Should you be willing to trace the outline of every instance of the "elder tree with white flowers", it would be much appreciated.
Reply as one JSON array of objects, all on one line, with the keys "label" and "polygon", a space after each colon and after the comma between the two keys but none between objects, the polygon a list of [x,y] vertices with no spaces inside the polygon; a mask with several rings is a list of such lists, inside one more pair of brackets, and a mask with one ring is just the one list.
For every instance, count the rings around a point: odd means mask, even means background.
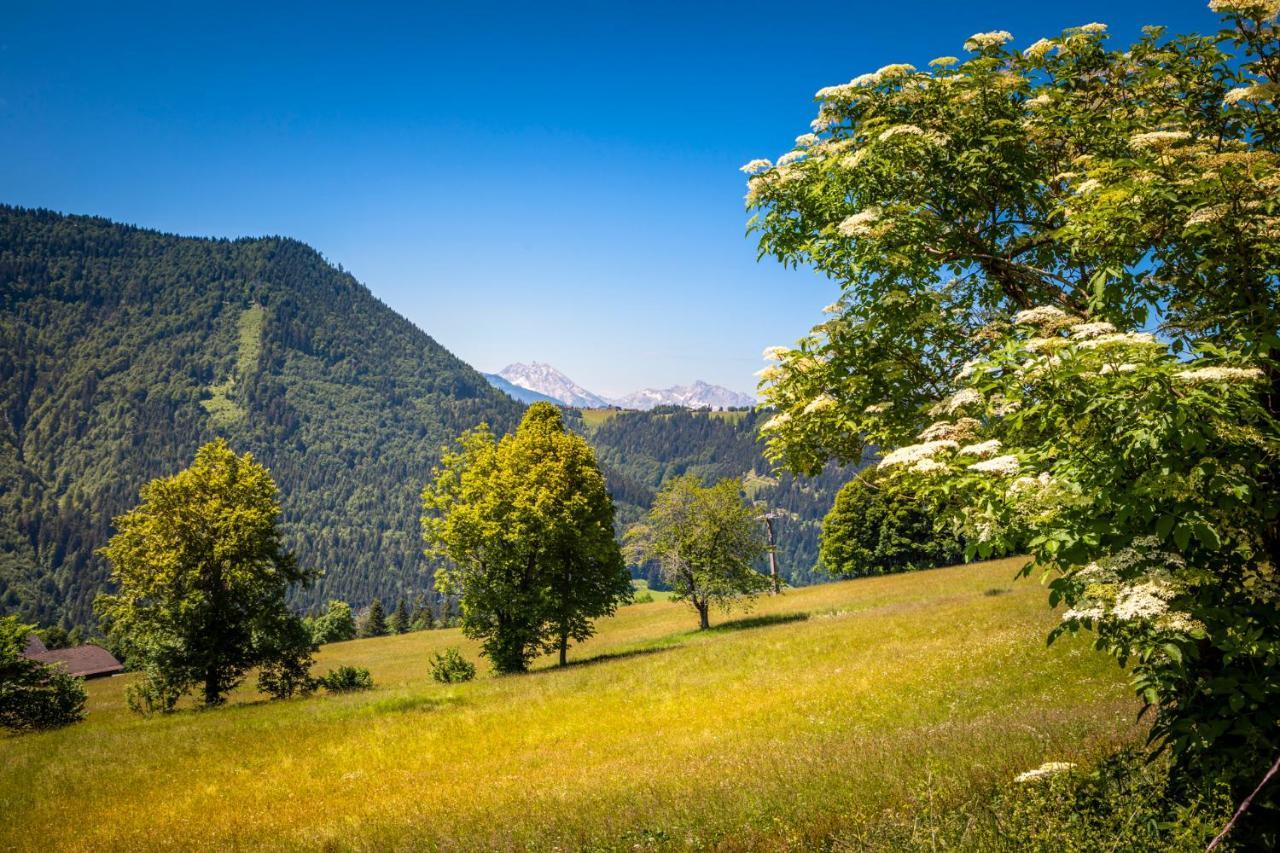
[{"label": "elder tree with white flowers", "polygon": [[1062,630],[1093,629],[1099,645],[1131,665],[1139,693],[1155,711],[1155,736],[1177,754],[1183,772],[1226,772],[1239,789],[1254,782],[1280,749],[1280,342],[1280,130],[1274,101],[1280,93],[1280,0],[1213,0],[1224,26],[1216,35],[1171,36],[1153,27],[1125,51],[1109,48],[1106,27],[1093,22],[1019,48],[1007,32],[978,33],[964,45],[965,58],[936,58],[925,71],[900,63],[818,91],[814,124],[781,158],[749,162],[748,205],[761,256],[813,267],[841,283],[842,296],[797,345],[767,350],[761,392],[776,412],[764,428],[772,457],[797,471],[814,471],[830,459],[852,461],[879,447],[882,481],[936,504],[966,536],[973,556],[1026,549],[1053,578],[1051,598],[1066,605]]}]

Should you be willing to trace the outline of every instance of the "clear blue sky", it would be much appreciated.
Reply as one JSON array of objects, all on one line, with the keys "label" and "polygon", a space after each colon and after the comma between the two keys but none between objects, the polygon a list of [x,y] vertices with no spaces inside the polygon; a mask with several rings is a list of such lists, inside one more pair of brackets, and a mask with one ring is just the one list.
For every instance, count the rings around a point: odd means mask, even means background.
[{"label": "clear blue sky", "polygon": [[1019,2],[593,3],[237,4],[0,2],[0,202],[97,215],[182,234],[229,236],[282,234],[302,239],[354,273],[381,298],[480,370],[495,370],[512,361],[549,361],[589,388],[605,395],[702,379],[750,392],[763,346],[792,341],[807,330],[836,291],[810,273],[760,261],[744,234],[742,162],[786,151],[814,115],[813,91],[893,61],[923,65],[936,55],[956,54],[972,32],[1006,28],[1021,46],[1072,25],[1105,21],[1118,42],[1133,40],[1143,23],[1165,23],[1176,31],[1213,30],[1217,21],[1202,2]]}]

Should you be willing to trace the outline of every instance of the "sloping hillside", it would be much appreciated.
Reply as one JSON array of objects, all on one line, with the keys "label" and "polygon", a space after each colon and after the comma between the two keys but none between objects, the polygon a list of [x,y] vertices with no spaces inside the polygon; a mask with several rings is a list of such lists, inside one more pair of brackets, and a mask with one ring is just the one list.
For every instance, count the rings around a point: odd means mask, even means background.
[{"label": "sloping hillside", "polygon": [[294,603],[306,605],[334,594],[358,602],[428,586],[418,535],[418,494],[443,443],[484,419],[501,431],[513,426],[521,407],[314,250],[288,238],[212,240],[177,237],[90,218],[0,206],[0,600],[0,610],[14,610],[47,624],[64,617],[78,623],[91,619],[91,600],[105,579],[105,565],[93,552],[107,541],[112,517],[133,504],[143,482],[187,465],[198,446],[218,434],[267,463],[282,490],[287,542],[302,561],[327,573]]},{"label": "sloping hillside", "polygon": [[1048,760],[1085,761],[1107,748],[1143,737],[1123,673],[1079,639],[1045,648],[1044,634],[1056,620],[1035,581],[1013,581],[1019,560],[808,587],[765,599],[749,617],[716,615],[711,631],[698,633],[688,606],[665,602],[631,605],[601,624],[598,637],[571,651],[572,666],[499,679],[486,675],[461,686],[430,681],[429,655],[453,645],[474,661],[477,648],[451,629],[325,646],[320,669],[346,663],[370,668],[377,686],[372,692],[256,704],[246,691],[224,709],[143,720],[124,709],[122,695],[133,675],[90,683],[89,719],[57,732],[0,739],[0,849],[356,848],[363,849],[903,849],[913,834],[929,850],[929,818],[965,802],[979,815],[993,788]]}]

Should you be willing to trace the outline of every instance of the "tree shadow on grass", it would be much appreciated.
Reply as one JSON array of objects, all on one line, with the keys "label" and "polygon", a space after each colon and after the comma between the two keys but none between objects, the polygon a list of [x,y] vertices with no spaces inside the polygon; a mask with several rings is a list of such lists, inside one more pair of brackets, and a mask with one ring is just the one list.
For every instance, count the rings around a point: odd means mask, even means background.
[{"label": "tree shadow on grass", "polygon": [[674,643],[610,652],[604,652],[584,658],[569,660],[563,668],[557,665],[541,669],[533,670],[532,673],[545,673],[620,660],[651,655],[672,650],[679,645]]},{"label": "tree shadow on grass", "polygon": [[713,625],[709,629],[696,633],[703,634],[708,634],[751,629],[807,621],[810,617],[809,612],[796,612],[798,613],[772,614],[741,618]]}]

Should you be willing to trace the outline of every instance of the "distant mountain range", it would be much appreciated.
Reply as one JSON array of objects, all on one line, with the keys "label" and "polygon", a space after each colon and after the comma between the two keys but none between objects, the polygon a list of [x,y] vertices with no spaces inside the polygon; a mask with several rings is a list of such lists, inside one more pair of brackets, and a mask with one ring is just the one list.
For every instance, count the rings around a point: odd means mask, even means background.
[{"label": "distant mountain range", "polygon": [[678,385],[663,389],[646,388],[618,398],[607,398],[587,390],[550,365],[535,362],[531,364],[518,363],[507,366],[496,374],[484,374],[493,386],[524,403],[544,400],[576,408],[603,408],[614,407],[646,411],[659,406],[679,406],[692,409],[703,408],[719,409],[753,407],[756,401],[751,396],[699,380],[690,385]]}]

